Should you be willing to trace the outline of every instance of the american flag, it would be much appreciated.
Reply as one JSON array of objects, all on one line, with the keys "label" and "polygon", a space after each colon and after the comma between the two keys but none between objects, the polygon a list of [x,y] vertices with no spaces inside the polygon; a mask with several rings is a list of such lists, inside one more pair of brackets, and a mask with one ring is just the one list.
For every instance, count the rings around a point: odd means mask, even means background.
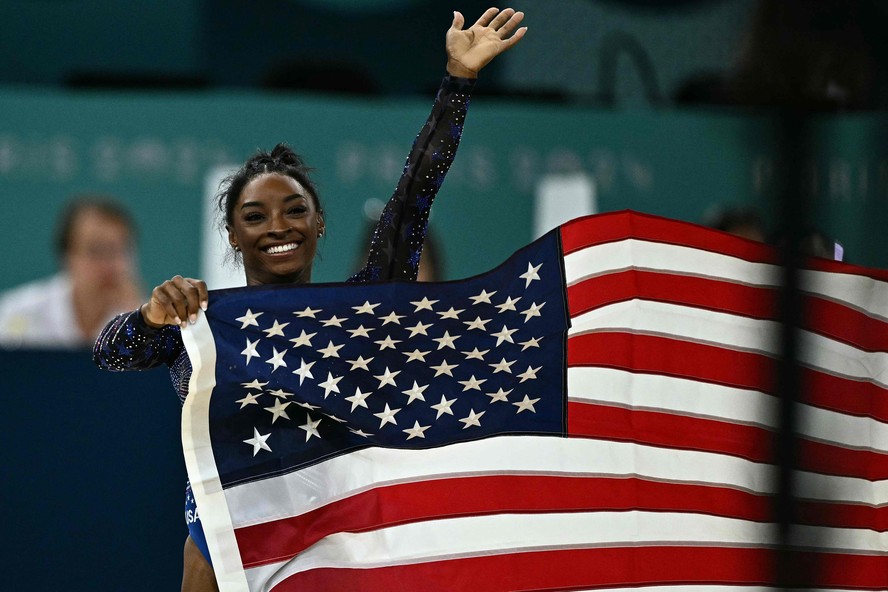
[{"label": "american flag", "polygon": [[[458,282],[288,286],[213,292],[206,316],[182,333],[194,368],[183,417],[183,442],[187,467],[221,590],[625,590],[762,590],[773,581],[777,535],[772,507],[776,486],[773,448],[778,404],[774,384],[779,328],[775,305],[780,269],[768,247],[693,225],[627,211],[576,219],[544,236],[489,273]],[[800,419],[798,556],[806,567],[796,585],[820,589],[888,589],[888,273],[819,260],[809,262],[802,276],[808,313],[800,362],[805,383]]]}]

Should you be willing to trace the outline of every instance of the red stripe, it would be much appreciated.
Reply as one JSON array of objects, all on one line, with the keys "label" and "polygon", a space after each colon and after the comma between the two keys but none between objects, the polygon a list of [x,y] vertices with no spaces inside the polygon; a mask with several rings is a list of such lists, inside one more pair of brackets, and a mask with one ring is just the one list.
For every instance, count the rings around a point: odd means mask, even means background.
[{"label": "red stripe", "polygon": [[631,239],[642,240],[689,247],[711,252],[715,252],[747,260],[765,263],[777,263],[776,252],[765,244],[739,238],[733,235],[690,223],[633,212],[621,211],[575,219],[561,226],[562,248],[565,255],[593,246]]},{"label": "red stripe", "polygon": [[570,402],[568,406],[568,430],[571,435],[630,442],[664,447],[727,454],[757,462],[768,462],[772,460],[773,433],[763,428],[677,414],[644,410],[631,409],[609,405]]},{"label": "red stripe", "polygon": [[[647,445],[725,454],[759,462],[769,463],[774,461],[772,454],[773,432],[766,428],[710,418],[693,417],[679,413],[636,409],[604,404],[570,402],[568,406],[568,432],[574,436],[630,442]],[[874,481],[888,478],[888,454],[864,450],[851,449],[838,445],[799,438],[800,457],[797,469],[824,474],[860,478]]]},{"label": "red stripe", "polygon": [[762,319],[775,317],[775,293],[773,289],[750,286],[716,279],[638,270],[625,270],[583,280],[568,287],[568,305],[571,318],[602,306],[637,298],[646,300],[690,306]]},{"label": "red stripe", "polygon": [[803,439],[799,439],[800,452],[799,467],[804,470],[813,472],[837,475],[851,476],[873,481],[888,479],[888,454],[869,450],[859,450],[846,448],[833,444]]},{"label": "red stripe", "polygon": [[[561,226],[562,249],[565,255],[591,246],[629,239],[634,239],[678,245],[731,256],[750,261],[774,264],[778,263],[778,253],[772,247],[699,225],[630,211],[618,211],[575,219]],[[888,270],[873,269],[822,259],[811,258],[805,261],[805,267],[813,270],[867,277],[881,281],[888,281]]]},{"label": "red stripe", "polygon": [[[836,503],[801,499],[796,501],[796,523],[805,525],[847,528],[862,528],[882,532],[888,532],[888,506],[884,505],[877,507],[862,504]],[[803,495],[805,491],[800,491],[798,495]]]},{"label": "red stripe", "polygon": [[[642,270],[622,270],[577,282],[567,288],[569,313],[573,317],[606,305],[637,299],[687,306],[758,319],[778,320],[776,305],[777,292],[772,288],[752,286],[714,278],[698,277]],[[888,351],[888,324],[842,304],[818,297],[810,296],[805,299],[806,312],[805,329],[834,339],[866,351]]]},{"label": "red stripe", "polygon": [[[455,559],[369,569],[317,569],[291,576],[272,589],[276,592],[335,591],[376,592],[380,590],[422,590],[426,592],[449,592],[467,590],[474,592],[503,592],[517,590],[573,590],[600,587],[666,585],[768,585],[773,583],[775,555],[772,551],[757,548],[652,546],[541,551]],[[884,588],[885,557],[819,553],[798,554],[789,585],[796,587],[843,587],[873,590]]]},{"label": "red stripe", "polygon": [[774,368],[773,360],[763,355],[664,337],[615,331],[603,331],[572,336],[568,339],[567,364],[572,367],[589,366],[617,368],[637,372],[673,376],[771,393]]},{"label": "red stripe", "polygon": [[[567,356],[568,366],[577,367],[587,366],[613,368],[632,372],[671,376],[773,394],[774,360],[768,356],[666,337],[614,331],[602,331],[573,336],[568,339]],[[882,422],[888,422],[888,390],[875,384],[834,376],[818,370],[802,368],[803,387],[803,403],[847,414],[873,418]]]},{"label": "red stripe", "polygon": [[378,487],[329,504],[303,515],[236,529],[236,535],[244,566],[251,567],[292,557],[324,537],[339,532],[360,532],[426,520],[491,514],[623,510],[643,510],[692,512],[757,521],[768,521],[771,501],[766,497],[730,488],[697,484],[664,483],[636,478],[529,475],[498,475],[443,479]]}]

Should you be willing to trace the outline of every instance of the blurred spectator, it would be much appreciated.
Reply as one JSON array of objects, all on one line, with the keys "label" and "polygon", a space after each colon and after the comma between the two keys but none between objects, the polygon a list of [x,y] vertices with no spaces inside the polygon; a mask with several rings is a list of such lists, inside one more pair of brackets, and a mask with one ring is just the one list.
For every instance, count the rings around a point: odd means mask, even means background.
[{"label": "blurred spectator", "polygon": [[764,242],[768,239],[764,221],[755,208],[744,206],[734,206],[715,209],[704,217],[704,224],[712,228],[730,233],[747,239]]},{"label": "blurred spectator", "polygon": [[28,347],[70,348],[91,347],[100,331],[111,318],[121,312],[137,308],[143,300],[135,262],[135,225],[128,211],[112,200],[99,196],[81,196],[71,201],[62,213],[57,227],[56,248],[61,270],[56,275],[20,286],[0,295],[0,345],[7,348]]},{"label": "blurred spectator", "polygon": [[882,65],[888,57],[888,42],[884,33],[888,22],[888,4],[881,0],[758,0],[732,71],[726,76],[715,74],[701,74],[686,80],[674,97],[678,104],[725,104],[755,107],[776,107],[825,111],[852,111],[888,108],[888,76]]}]

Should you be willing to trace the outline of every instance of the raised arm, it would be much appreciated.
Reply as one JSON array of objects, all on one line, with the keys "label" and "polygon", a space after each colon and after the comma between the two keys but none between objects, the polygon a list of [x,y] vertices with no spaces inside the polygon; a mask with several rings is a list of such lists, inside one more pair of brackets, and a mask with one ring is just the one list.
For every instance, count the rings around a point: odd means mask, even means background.
[{"label": "raised arm", "polygon": [[526,28],[516,29],[524,14],[510,9],[488,9],[470,29],[463,29],[464,17],[457,11],[446,36],[447,74],[438,92],[430,115],[414,142],[398,185],[382,213],[373,233],[367,263],[350,281],[367,282],[397,279],[411,281],[416,279],[431,206],[454,159],[461,137],[472,88],[479,71],[498,55],[515,45],[524,35]]}]

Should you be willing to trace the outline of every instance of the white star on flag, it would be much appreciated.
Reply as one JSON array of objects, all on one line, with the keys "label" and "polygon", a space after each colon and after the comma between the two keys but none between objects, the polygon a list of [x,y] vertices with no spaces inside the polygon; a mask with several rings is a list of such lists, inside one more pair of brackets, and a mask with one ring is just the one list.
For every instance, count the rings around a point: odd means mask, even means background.
[{"label": "white star on flag", "polygon": [[421,322],[417,322],[417,324],[411,327],[406,327],[406,329],[410,331],[410,337],[413,337],[418,334],[427,335],[427,329],[433,325],[431,323],[425,324]]},{"label": "white star on flag", "polygon": [[426,310],[433,311],[432,305],[440,301],[438,300],[429,300],[426,296],[420,301],[411,301],[410,303],[416,307],[414,312],[418,312],[421,310]]},{"label": "white star on flag", "polygon": [[351,307],[356,311],[356,314],[374,314],[374,309],[380,305],[380,303],[370,304],[368,300],[362,306]]},{"label": "white star on flag", "polygon": [[328,372],[328,378],[323,382],[318,384],[318,386],[324,388],[324,398],[326,399],[329,395],[331,391],[333,392],[340,393],[338,386],[338,382],[344,377],[334,377],[332,373]]},{"label": "white star on flag", "polygon": [[272,327],[262,331],[269,337],[277,336],[284,337],[283,329],[291,323],[285,323],[281,324],[275,319]]},{"label": "white star on flag", "polygon": [[349,397],[345,397],[345,400],[352,403],[351,411],[354,412],[357,407],[360,406],[368,409],[365,399],[372,393],[368,392],[364,394],[358,386],[355,390],[356,390],[355,394]]},{"label": "white star on flag", "polygon": [[527,370],[523,373],[516,375],[521,378],[520,382],[522,383],[528,380],[535,379],[537,378],[536,373],[543,367],[532,368],[528,366]]},{"label": "white star on flag", "polygon": [[429,351],[420,351],[419,349],[415,349],[411,352],[401,352],[408,357],[407,358],[406,362],[416,361],[417,360],[425,362],[425,356],[431,352]]},{"label": "white star on flag", "polygon": [[308,442],[311,437],[313,436],[321,438],[317,428],[321,422],[323,418],[313,421],[309,414],[306,414],[306,423],[298,427],[306,431],[306,437],[305,441]]},{"label": "white star on flag", "polygon": [[380,346],[380,351],[387,349],[396,349],[395,344],[402,342],[399,340],[392,340],[391,335],[385,337],[385,339],[375,341],[373,342]]},{"label": "white star on flag", "polygon": [[239,328],[244,329],[250,325],[258,327],[258,323],[256,319],[264,313],[260,312],[254,314],[251,309],[247,309],[245,315],[237,318],[235,320],[242,322],[242,326]]},{"label": "white star on flag", "polygon": [[359,337],[365,337],[369,338],[369,332],[375,330],[374,328],[365,328],[362,324],[358,328],[354,329],[348,329],[347,331],[350,333],[352,338]]},{"label": "white star on flag", "polygon": [[347,363],[351,364],[350,370],[354,371],[359,368],[364,370],[369,371],[368,365],[374,358],[372,357],[368,359],[363,358],[363,356],[359,356],[356,360],[346,360]]},{"label": "white star on flag", "polygon": [[522,298],[520,297],[513,299],[511,297],[507,297],[506,301],[496,306],[500,311],[501,314],[508,310],[515,311],[517,310],[515,304]]},{"label": "white star on flag", "polygon": [[253,456],[256,456],[260,450],[272,451],[270,447],[266,442],[271,433],[262,436],[254,426],[254,434],[252,438],[243,440],[244,443],[253,446]]},{"label": "white star on flag", "polygon": [[530,340],[523,342],[518,343],[522,346],[522,352],[530,347],[539,348],[539,342],[542,338],[531,338]]},{"label": "white star on flag", "polygon": [[383,321],[382,326],[392,323],[400,325],[400,319],[406,315],[397,315],[393,310],[390,314],[383,317],[378,317]]},{"label": "white star on flag", "polygon": [[407,402],[408,405],[416,399],[420,400],[425,401],[423,393],[425,389],[427,389],[429,385],[419,386],[415,380],[412,388],[408,390],[402,391],[402,393],[408,395],[409,398]]},{"label": "white star on flag", "polygon": [[484,289],[482,289],[482,292],[475,296],[470,297],[474,305],[478,304],[483,303],[491,304],[490,296],[491,297],[496,294],[496,291],[488,292]]},{"label": "white star on flag", "polygon": [[384,385],[389,384],[396,387],[397,386],[394,379],[401,372],[399,371],[391,372],[388,367],[386,367],[383,375],[375,375],[374,378],[378,379],[379,383],[378,388],[382,388]]},{"label": "white star on flag", "polygon": [[466,351],[460,352],[465,355],[467,360],[472,359],[484,360],[483,356],[487,354],[490,350],[479,351],[477,347],[470,352]]},{"label": "white star on flag", "polygon": [[397,422],[394,416],[402,409],[398,408],[394,409],[390,409],[389,405],[386,403],[384,411],[378,413],[372,414],[381,419],[380,430],[386,423],[390,423],[397,426]]},{"label": "white star on flag", "polygon": [[315,360],[307,364],[304,359],[300,359],[300,368],[291,372],[299,376],[299,383],[301,387],[305,378],[314,378],[310,371],[311,367],[315,364]]},{"label": "white star on flag", "polygon": [[265,362],[273,366],[272,371],[273,372],[280,367],[287,367],[286,363],[283,359],[284,354],[289,350],[285,350],[279,352],[273,347],[273,356]]},{"label": "white star on flag", "polygon": [[291,403],[288,401],[284,401],[280,399],[276,399],[275,404],[271,407],[267,407],[263,409],[272,413],[272,418],[271,423],[274,424],[277,418],[282,417],[285,419],[290,419],[286,412],[286,407]]},{"label": "white star on flag", "polygon": [[437,411],[436,419],[440,418],[442,414],[446,413],[450,415],[454,415],[451,409],[452,404],[456,401],[456,398],[448,400],[443,394],[441,400],[438,404],[433,405],[429,406]]},{"label": "white star on flag", "polygon": [[312,318],[316,318],[315,314],[321,312],[321,309],[313,309],[307,306],[304,310],[295,312],[293,314],[301,318],[305,318],[308,317]]},{"label": "white star on flag", "polygon": [[245,355],[247,359],[245,363],[247,366],[253,357],[258,357],[259,355],[257,351],[256,352],[256,347],[260,341],[258,338],[255,342],[251,342],[248,337],[246,340],[246,348],[241,352],[241,355]]},{"label": "white star on flag", "polygon": [[487,412],[483,411],[479,413],[475,413],[474,409],[470,409],[470,412],[468,416],[458,420],[464,423],[463,430],[471,426],[476,426],[480,427],[480,418]]},{"label": "white star on flag", "polygon": [[536,266],[532,266],[532,264],[528,262],[528,271],[518,277],[526,280],[526,288],[529,287],[530,283],[535,280],[540,280],[540,276],[538,274],[539,269],[541,268],[542,264]]},{"label": "white star on flag", "polygon": [[476,379],[474,375],[472,375],[469,380],[464,381],[460,380],[456,381],[464,385],[463,392],[470,390],[476,390],[480,391],[480,385],[487,381],[484,379]]},{"label": "white star on flag", "polygon": [[521,312],[520,314],[525,315],[525,324],[533,317],[541,317],[540,311],[545,304],[545,303],[538,305],[534,302],[529,308]]},{"label": "white star on flag", "polygon": [[424,431],[428,429],[431,426],[421,426],[418,421],[415,421],[414,426],[410,428],[402,430],[404,433],[408,434],[407,440],[417,437],[424,439]]},{"label": "white star on flag", "polygon": [[437,366],[433,365],[429,367],[436,370],[435,378],[436,377],[442,374],[446,374],[453,377],[451,370],[459,366],[456,364],[448,364],[447,360],[442,360],[441,364]]},{"label": "white star on flag", "polygon": [[514,389],[510,389],[507,391],[505,391],[500,387],[496,393],[484,393],[491,398],[491,404],[499,401],[508,402],[508,396],[512,391]]},{"label": "white star on flag", "polygon": [[525,394],[523,401],[513,403],[518,409],[516,413],[520,413],[523,411],[528,410],[534,413],[536,413],[534,406],[534,404],[538,402],[540,398],[531,399]]},{"label": "white star on flag", "polygon": [[331,318],[326,320],[322,320],[321,322],[324,327],[334,326],[342,328],[342,323],[348,319],[346,318],[339,318],[334,314]]},{"label": "white star on flag", "polygon": [[244,398],[234,401],[241,404],[240,410],[242,409],[247,405],[251,404],[258,405],[258,398],[262,393],[248,393]]},{"label": "white star on flag", "polygon": [[287,398],[293,395],[293,393],[287,392],[280,389],[276,389],[274,390],[268,391],[268,394],[278,398]]},{"label": "white star on flag", "polygon": [[499,346],[503,341],[507,341],[511,343],[515,343],[514,342],[511,335],[517,331],[517,329],[508,329],[508,327],[504,325],[500,331],[496,333],[491,333],[491,336],[497,337],[497,341],[496,346]]},{"label": "white star on flag", "polygon": [[464,309],[457,310],[452,306],[448,311],[438,312],[442,320],[447,319],[459,319],[458,315],[464,311]]},{"label": "white star on flag", "polygon": [[311,338],[318,334],[316,333],[312,333],[308,334],[302,329],[300,336],[289,340],[290,342],[294,343],[296,347],[301,346],[305,346],[312,347]]},{"label": "white star on flag", "polygon": [[241,387],[242,386],[248,389],[256,389],[260,390],[266,386],[269,382],[259,382],[257,378],[252,381],[247,383],[241,383]]},{"label": "white star on flag", "polygon": [[460,335],[452,336],[446,330],[445,333],[442,337],[438,338],[432,338],[439,343],[438,350],[439,350],[445,347],[448,347],[455,350],[454,341],[460,338]]},{"label": "white star on flag", "polygon": [[476,329],[484,331],[486,329],[485,325],[491,320],[489,319],[481,319],[480,317],[476,317],[475,321],[466,321],[462,322],[468,327],[468,330]]},{"label": "white star on flag", "polygon": [[493,373],[503,372],[512,373],[511,369],[511,365],[515,363],[517,360],[508,361],[503,357],[500,362],[495,364],[490,364],[488,365],[494,369]]},{"label": "white star on flag", "polygon": [[327,358],[332,357],[339,358],[338,350],[344,347],[344,344],[338,345],[334,345],[332,341],[329,341],[328,346],[317,350],[319,353],[323,354],[323,358]]}]

